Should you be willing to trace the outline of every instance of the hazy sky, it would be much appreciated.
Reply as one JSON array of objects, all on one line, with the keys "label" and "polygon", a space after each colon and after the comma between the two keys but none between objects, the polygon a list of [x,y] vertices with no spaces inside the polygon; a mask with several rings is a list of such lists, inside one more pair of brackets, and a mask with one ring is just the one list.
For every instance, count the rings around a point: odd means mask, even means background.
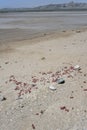
[{"label": "hazy sky", "polygon": [[[72,1],[70,0],[0,0],[0,8],[7,8],[11,7],[9,8],[13,7],[11,8],[16,7],[32,7],[42,5],[50,4],[59,3],[64,3]],[[72,0],[75,2],[87,2],[87,0]]]}]

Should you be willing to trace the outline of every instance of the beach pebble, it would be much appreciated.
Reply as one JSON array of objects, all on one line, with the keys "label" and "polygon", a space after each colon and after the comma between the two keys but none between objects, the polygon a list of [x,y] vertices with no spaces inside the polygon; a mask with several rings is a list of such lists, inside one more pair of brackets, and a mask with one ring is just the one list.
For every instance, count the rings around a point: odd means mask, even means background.
[{"label": "beach pebble", "polygon": [[74,66],[75,71],[76,70],[80,70],[80,66],[79,65],[75,65],[77,66]]},{"label": "beach pebble", "polygon": [[6,97],[5,97],[1,95],[0,96],[0,101],[2,101],[6,100]]},{"label": "beach pebble", "polygon": [[49,89],[54,90],[56,90],[57,89],[55,85],[54,86],[53,84],[49,86]]},{"label": "beach pebble", "polygon": [[66,81],[62,78],[59,78],[58,80],[58,84],[64,84],[65,82]]}]

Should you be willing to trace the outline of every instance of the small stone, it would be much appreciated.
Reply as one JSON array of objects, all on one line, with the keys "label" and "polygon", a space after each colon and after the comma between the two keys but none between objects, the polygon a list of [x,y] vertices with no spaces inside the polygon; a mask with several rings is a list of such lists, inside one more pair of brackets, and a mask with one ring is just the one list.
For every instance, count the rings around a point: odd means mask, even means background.
[{"label": "small stone", "polygon": [[49,89],[54,90],[56,90],[56,87],[54,85],[50,85],[49,88]]},{"label": "small stone", "polygon": [[65,82],[66,81],[62,78],[61,78],[59,79],[58,80],[58,84],[64,84]]},{"label": "small stone", "polygon": [[0,101],[5,101],[6,99],[7,98],[1,95],[0,96]]},{"label": "small stone", "polygon": [[73,67],[75,68],[73,69],[77,70],[81,70],[80,66],[78,65],[77,65]]},{"label": "small stone", "polygon": [[44,110],[41,110],[40,113],[43,114],[44,112]]},{"label": "small stone", "polygon": [[33,124],[32,123],[32,128],[35,129],[35,125]]},{"label": "small stone", "polygon": [[78,30],[77,29],[76,33],[80,33],[82,31]]},{"label": "small stone", "polygon": [[47,58],[43,57],[42,56],[41,60],[45,60]]},{"label": "small stone", "polygon": [[5,62],[5,64],[8,64],[10,62]]}]

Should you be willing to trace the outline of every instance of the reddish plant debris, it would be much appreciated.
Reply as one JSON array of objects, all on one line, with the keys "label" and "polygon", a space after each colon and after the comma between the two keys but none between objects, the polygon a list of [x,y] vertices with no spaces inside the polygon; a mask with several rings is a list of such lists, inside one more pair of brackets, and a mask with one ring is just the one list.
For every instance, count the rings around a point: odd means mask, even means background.
[{"label": "reddish plant debris", "polygon": [[16,86],[15,90],[20,90],[20,87],[18,86]]},{"label": "reddish plant debris", "polygon": [[71,65],[69,69],[74,70],[74,67],[72,66]]},{"label": "reddish plant debris", "polygon": [[28,85],[27,83],[23,83],[23,85],[24,87]]},{"label": "reddish plant debris", "polygon": [[66,110],[64,111],[69,112],[69,108],[68,110],[65,106],[60,107],[61,110]]},{"label": "reddish plant debris", "polygon": [[85,78],[87,75],[85,74],[84,74]]},{"label": "reddish plant debris", "polygon": [[33,78],[32,81],[34,83],[35,83],[40,79]]},{"label": "reddish plant debris", "polygon": [[85,91],[87,91],[87,89],[82,90]]},{"label": "reddish plant debris", "polygon": [[69,109],[65,108],[65,111],[68,112],[69,112]]},{"label": "reddish plant debris", "polygon": [[33,124],[32,123],[32,128],[35,129],[35,125]]},{"label": "reddish plant debris", "polygon": [[39,113],[36,113],[36,115],[39,115]]},{"label": "reddish plant debris", "polygon": [[44,112],[44,110],[41,110],[40,113],[43,114]]},{"label": "reddish plant debris", "polygon": [[18,82],[15,80],[14,80],[16,84],[17,85],[21,85],[22,83],[23,82]]},{"label": "reddish plant debris", "polygon": [[53,77],[52,82],[56,82],[57,80],[57,78],[54,78]]},{"label": "reddish plant debris", "polygon": [[59,108],[62,110],[65,110],[66,108],[67,107],[63,106]]},{"label": "reddish plant debris", "polygon": [[86,83],[86,81],[83,81],[83,83]]},{"label": "reddish plant debris", "polygon": [[[60,70],[62,71],[57,71],[53,73],[52,71],[44,72],[39,72],[39,78],[36,76],[35,75],[31,76],[31,78],[29,80],[30,83],[22,82],[17,80],[14,75],[11,75],[9,78],[9,82],[13,83],[16,87],[15,86],[15,90],[19,90],[18,96],[20,97],[20,96],[25,94],[33,92],[32,91],[32,89],[38,89],[37,85],[39,84],[37,83],[41,83],[41,85],[45,85],[47,83],[57,82],[57,80],[63,76],[64,75],[65,75],[69,78],[73,77],[71,76],[71,72],[74,72],[75,71],[73,66],[68,67],[66,66],[62,69]],[[70,97],[71,99],[74,97]],[[86,82],[87,81],[83,82],[86,83]]]}]

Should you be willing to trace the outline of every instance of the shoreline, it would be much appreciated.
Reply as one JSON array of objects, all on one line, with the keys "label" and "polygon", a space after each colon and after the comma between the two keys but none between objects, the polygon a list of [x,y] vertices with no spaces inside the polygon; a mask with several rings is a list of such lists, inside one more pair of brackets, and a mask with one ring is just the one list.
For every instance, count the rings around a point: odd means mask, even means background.
[{"label": "shoreline", "polygon": [[64,38],[69,36],[74,35],[78,33],[85,32],[87,31],[87,27],[81,27],[78,29],[74,29],[59,31],[61,32],[57,31],[48,32],[46,33],[47,32],[42,33],[38,34],[40,33],[36,34],[36,37],[34,34],[31,38],[27,39],[13,40],[11,39],[10,41],[6,41],[4,38],[4,42],[2,39],[0,42],[1,42],[0,45],[0,53],[3,52],[9,52],[13,50],[18,47],[28,45],[36,44],[42,41],[43,42],[44,41],[48,41],[54,39]]}]

